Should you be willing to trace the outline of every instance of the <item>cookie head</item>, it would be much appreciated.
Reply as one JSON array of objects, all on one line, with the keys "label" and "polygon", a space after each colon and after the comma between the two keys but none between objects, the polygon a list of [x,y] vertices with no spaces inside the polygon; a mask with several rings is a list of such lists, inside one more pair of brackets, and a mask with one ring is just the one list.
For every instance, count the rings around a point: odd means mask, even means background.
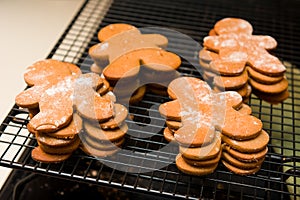
[{"label": "cookie head", "polygon": [[216,23],[214,27],[214,31],[219,35],[222,34],[235,33],[239,34],[240,33],[251,35],[253,31],[252,25],[247,21],[242,19],[236,18],[224,18]]}]

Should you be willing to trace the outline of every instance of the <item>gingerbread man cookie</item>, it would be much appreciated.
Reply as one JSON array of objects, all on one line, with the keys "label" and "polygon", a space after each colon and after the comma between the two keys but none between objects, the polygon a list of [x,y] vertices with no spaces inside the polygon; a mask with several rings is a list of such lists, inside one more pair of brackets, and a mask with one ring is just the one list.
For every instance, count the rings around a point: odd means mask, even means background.
[{"label": "gingerbread man cookie", "polygon": [[18,94],[15,100],[17,105],[24,108],[34,109],[38,109],[40,99],[42,93],[53,85],[61,81],[67,77],[71,77],[75,78],[81,74],[80,70],[77,66],[70,63],[63,62],[51,59],[39,61],[28,67],[24,75],[24,79],[27,85],[31,87],[27,89]]},{"label": "gingerbread man cookie", "polygon": [[[221,146],[221,142],[217,143],[221,133],[222,143],[226,143],[233,148],[238,150],[242,149],[244,153],[251,153],[263,150],[268,142],[268,134],[262,130],[262,122],[257,118],[251,115],[251,111],[250,107],[246,107],[242,102],[242,97],[236,92],[232,91],[216,93],[211,89],[207,83],[199,79],[191,77],[182,77],[174,80],[169,84],[168,91],[170,96],[173,100],[160,105],[159,110],[161,114],[168,120],[167,127],[164,132],[166,140],[179,142],[180,148],[180,155],[178,155],[176,163],[179,169],[186,173],[203,175],[202,171],[194,169],[197,166],[205,166],[212,163],[206,171],[212,172],[216,166],[215,162],[218,157]],[[204,152],[204,150],[208,153],[195,161],[198,155],[193,155],[192,152]],[[255,145],[259,140],[263,140],[263,145],[257,148]],[[213,153],[209,150],[209,146],[214,149]],[[253,149],[249,150],[246,148],[252,148],[249,144],[253,144]],[[260,164],[253,164],[256,168]],[[200,160],[206,160],[202,164]],[[189,166],[192,162],[193,167]],[[169,126],[175,124],[178,126],[171,126]],[[169,123],[173,121],[177,123]],[[226,140],[225,138],[231,138]],[[215,156],[210,156],[212,154]]]},{"label": "gingerbread man cookie", "polygon": [[[104,77],[110,82],[111,88],[117,96],[119,101],[123,103],[137,103],[142,99],[146,91],[146,87],[142,85],[147,85],[147,90],[157,94],[166,94],[166,87],[171,80],[178,76],[176,69],[180,66],[181,62],[180,58],[176,55],[170,52],[163,50],[168,45],[168,39],[162,35],[158,34],[142,34],[139,29],[131,25],[125,24],[111,24],[101,29],[98,34],[98,38],[102,42],[93,46],[89,50],[89,54],[95,62],[90,69],[94,72],[99,73],[103,72]],[[120,80],[122,83],[115,87]]]},{"label": "gingerbread man cookie", "polygon": [[[214,27],[214,33],[204,38],[204,48],[199,52],[200,63],[204,68],[205,72],[215,73],[215,77],[203,77],[213,81],[217,77],[219,81],[215,84],[220,88],[219,80],[223,79],[225,90],[235,90],[244,86],[239,85],[230,88],[226,86],[225,82],[229,83],[231,80],[227,77],[239,77],[241,73],[247,71],[249,74],[250,81],[249,83],[254,89],[255,94],[266,94],[264,95],[259,95],[260,97],[272,95],[273,102],[269,102],[268,98],[262,98],[270,103],[280,102],[288,97],[287,87],[279,87],[282,85],[286,85],[286,80],[284,79],[284,75],[286,68],[278,58],[270,54],[269,51],[276,48],[277,44],[276,40],[270,36],[258,35],[252,35],[253,29],[252,25],[245,20],[236,18],[226,18],[217,22]],[[267,90],[260,84],[262,83],[267,86]],[[244,99],[248,99],[248,96],[244,96]],[[246,70],[246,66],[249,66],[248,70]]]},{"label": "gingerbread man cookie", "polygon": [[162,35],[158,34],[143,34],[135,27],[131,25],[127,24],[111,24],[99,30],[98,37],[101,43],[95,45],[90,48],[89,54],[95,62],[98,67],[103,68],[107,65],[112,62],[117,58],[122,55],[133,50],[144,48],[165,48],[168,43],[168,39]]}]

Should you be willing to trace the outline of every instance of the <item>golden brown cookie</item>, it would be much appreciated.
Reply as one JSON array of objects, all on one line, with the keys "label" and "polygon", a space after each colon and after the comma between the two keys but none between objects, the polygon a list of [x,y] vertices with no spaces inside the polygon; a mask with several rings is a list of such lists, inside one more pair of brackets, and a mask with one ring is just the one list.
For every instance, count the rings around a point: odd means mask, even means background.
[{"label": "golden brown cookie", "polygon": [[[110,129],[106,130],[102,129],[98,123],[94,123],[86,121],[85,120],[83,124],[85,130],[88,135],[96,140],[114,141],[118,140],[124,137],[128,130],[128,127],[126,123],[119,127],[120,128]],[[83,136],[84,138],[84,135]]]},{"label": "golden brown cookie", "polygon": [[176,157],[176,165],[178,169],[184,173],[192,175],[201,176],[209,174],[214,172],[218,165],[218,163],[210,166],[203,167],[199,167],[191,165],[187,163],[186,163],[181,154],[178,154]]},{"label": "golden brown cookie", "polygon": [[[179,152],[176,162],[178,169],[187,174],[202,175],[212,172],[217,165],[221,155],[221,141],[233,148],[243,152],[245,154],[262,151],[265,148],[269,140],[269,136],[262,128],[262,121],[251,115],[251,108],[243,103],[243,99],[239,93],[233,91],[229,91],[217,93],[213,92],[207,83],[199,79],[191,77],[182,77],[174,80],[169,84],[168,91],[169,95],[173,100],[160,105],[159,110],[162,116],[166,118],[167,128],[164,129],[164,136],[167,141],[176,141],[179,145]],[[256,167],[251,172],[260,168],[261,162],[253,164],[245,164],[245,168]],[[223,137],[220,140],[220,131]],[[237,173],[247,173],[241,172],[237,171]]]},{"label": "golden brown cookie", "polygon": [[61,162],[68,159],[72,154],[50,154],[46,153],[38,146],[33,149],[31,153],[31,157],[36,161],[46,163],[56,163]]},{"label": "golden brown cookie", "polygon": [[158,34],[141,34],[139,30],[135,27],[127,24],[111,24],[99,30],[98,37],[101,42],[93,47],[91,49],[89,52],[92,58],[99,57],[108,58],[111,63],[114,60],[118,57],[130,51],[142,48],[157,48],[162,47],[162,48],[166,47],[168,43],[168,39],[162,35]]},{"label": "golden brown cookie", "polygon": [[238,89],[246,85],[248,81],[248,74],[246,70],[244,70],[243,73],[237,76],[218,76],[214,77],[214,85],[220,88],[224,88],[227,90],[231,90]]},{"label": "golden brown cookie", "polygon": [[72,64],[51,59],[39,61],[28,67],[24,75],[24,79],[28,86],[33,86],[21,92],[21,93],[16,96],[16,104],[21,107],[26,108],[38,108],[40,99],[42,95],[47,89],[68,77],[75,77],[81,75],[80,69],[76,66]]},{"label": "golden brown cookie", "polygon": [[139,72],[140,68],[140,65],[144,65],[144,66],[153,70],[157,70],[166,72],[169,71],[171,72],[179,67],[181,63],[180,57],[175,54],[161,49],[153,48],[146,48],[144,49],[139,49],[131,51],[119,57],[111,63],[104,69],[103,74],[107,80],[116,80],[123,79],[136,76]]},{"label": "golden brown cookie", "polygon": [[222,160],[223,165],[228,169],[234,173],[236,174],[243,175],[249,175],[254,174],[259,171],[261,167],[260,165],[255,168],[251,169],[241,169],[236,167],[224,160]]},{"label": "golden brown cookie", "polygon": [[256,71],[250,67],[247,67],[248,73],[253,80],[260,83],[268,85],[274,84],[279,82],[285,77],[281,75],[282,76],[271,76],[265,75],[261,73]]},{"label": "golden brown cookie", "polygon": [[80,148],[83,152],[89,155],[97,157],[105,157],[110,156],[116,153],[120,148],[118,148],[107,150],[104,151],[100,149],[100,150],[91,146],[86,143],[84,144],[86,145],[81,145]]},{"label": "golden brown cookie", "polygon": [[[73,153],[76,149],[78,149],[80,142],[80,138],[77,136],[76,135],[73,141],[67,144],[61,142],[57,142],[57,144],[56,143],[54,138],[52,141],[52,145],[50,145],[46,143],[40,143],[38,139],[38,143],[40,147],[45,153],[52,154],[69,154]],[[56,145],[58,144],[65,144],[61,146]],[[63,139],[57,139],[57,141],[61,140],[65,140]]]},{"label": "golden brown cookie", "polygon": [[282,92],[277,94],[273,94],[263,93],[259,91],[255,90],[252,92],[258,97],[263,100],[272,104],[278,104],[285,100],[289,97],[289,92],[290,91],[286,90]]},{"label": "golden brown cookie", "polygon": [[180,121],[166,120],[166,124],[169,129],[173,130],[177,130],[182,127],[182,123]]},{"label": "golden brown cookie", "polygon": [[214,30],[217,34],[217,35],[208,36],[204,38],[203,43],[206,48],[215,52],[219,52],[220,54],[220,58],[224,58],[221,54],[222,51],[230,49],[234,49],[248,56],[244,57],[239,54],[239,56],[235,56],[235,54],[229,53],[225,58],[232,61],[237,58],[247,58],[247,63],[256,71],[262,74],[269,76],[278,76],[283,75],[286,69],[279,59],[268,52],[270,50],[276,48],[277,44],[276,40],[270,36],[256,35],[252,35],[253,30],[251,24],[243,19],[233,18],[226,18],[218,21],[215,25]]},{"label": "golden brown cookie", "polygon": [[226,152],[222,152],[222,159],[226,161],[226,162],[232,164],[230,165],[237,167],[235,168],[244,169],[254,169],[260,167],[262,163],[264,160],[264,158],[262,158],[258,160],[251,162],[244,162],[237,159],[236,159]]},{"label": "golden brown cookie", "polygon": [[212,71],[215,73],[226,76],[237,76],[243,73],[244,72],[246,61],[234,62],[230,60],[222,60],[220,59],[218,60],[211,61],[209,66],[211,71]]},{"label": "golden brown cookie", "polygon": [[252,139],[244,140],[235,140],[228,137],[224,135],[222,135],[222,141],[227,144],[234,149],[238,150],[238,151],[246,153],[254,153],[259,152],[266,148],[267,145],[269,141],[269,135],[263,129],[258,136]]},{"label": "golden brown cookie", "polygon": [[169,142],[175,141],[174,134],[168,127],[166,127],[163,132],[164,138]]},{"label": "golden brown cookie", "polygon": [[223,151],[225,151],[233,157],[243,162],[252,162],[260,160],[264,158],[268,151],[268,147],[267,147],[260,151],[255,153],[246,153],[240,152],[232,148],[227,144],[223,144],[222,147]]},{"label": "golden brown cookie", "polygon": [[120,104],[114,104],[114,114],[113,118],[112,118],[105,122],[99,124],[101,128],[106,130],[107,129],[112,129],[119,128],[124,122],[128,115],[128,111],[126,107]]},{"label": "golden brown cookie", "polygon": [[253,116],[241,113],[237,112],[228,113],[225,120],[224,124],[222,128],[222,134],[230,138],[237,140],[245,140],[254,138],[260,134],[262,130],[263,125],[261,121],[257,118]]},{"label": "golden brown cookie", "polygon": [[250,81],[249,82],[253,88],[261,92],[269,94],[278,94],[283,92],[287,90],[288,88],[288,82],[286,78],[284,77],[282,80],[274,84],[269,85],[260,83],[255,81],[256,80],[250,79]]},{"label": "golden brown cookie", "polygon": [[188,159],[183,156],[182,157],[187,164],[198,167],[204,167],[213,166],[219,163],[222,153],[221,150],[217,155],[216,157],[209,159],[198,161],[200,160],[194,160]]},{"label": "golden brown cookie", "polygon": [[204,145],[200,147],[194,148],[189,148],[181,146],[180,145],[179,150],[183,157],[192,160],[198,160],[198,161],[211,159],[217,157],[220,151],[221,147],[221,138],[219,134],[218,134],[213,141],[213,142],[204,146]]}]

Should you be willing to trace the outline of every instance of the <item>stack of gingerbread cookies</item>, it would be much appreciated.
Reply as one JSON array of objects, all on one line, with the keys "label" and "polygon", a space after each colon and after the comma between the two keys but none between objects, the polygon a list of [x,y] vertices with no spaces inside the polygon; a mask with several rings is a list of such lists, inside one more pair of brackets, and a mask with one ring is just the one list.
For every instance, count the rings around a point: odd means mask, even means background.
[{"label": "stack of gingerbread cookies", "polygon": [[98,34],[99,43],[93,46],[89,50],[89,54],[95,62],[91,67],[91,71],[101,74],[108,80],[111,86],[110,90],[114,92],[117,97],[118,102],[133,104],[139,102],[143,97],[146,91],[146,87],[153,92],[161,94],[166,93],[166,89],[169,82],[177,76],[176,69],[181,65],[181,60],[179,56],[170,52],[164,50],[168,43],[167,38],[159,34],[143,34],[134,26],[126,24],[111,24],[101,29]]},{"label": "stack of gingerbread cookies", "polygon": [[84,131],[81,135],[82,142],[81,149],[88,154],[98,157],[102,157],[109,156],[117,152],[121,147],[124,142],[124,137],[128,130],[128,127],[125,121],[128,115],[128,111],[127,111],[126,107],[120,104],[114,104],[113,109],[114,113],[111,118],[107,119],[88,119],[84,120],[83,125]]},{"label": "stack of gingerbread cookies", "polygon": [[209,86],[204,82],[196,78],[184,77],[182,78],[177,78],[171,82],[168,88],[168,94],[173,100],[160,105],[159,110],[161,115],[165,117],[167,126],[164,131],[164,137],[169,141],[176,141],[179,145],[179,153],[176,158],[176,164],[179,169],[185,173],[199,176],[211,173],[215,170],[219,162],[221,155],[221,138],[219,132],[209,125],[211,122],[211,116],[212,112],[211,108],[208,104],[213,101]]},{"label": "stack of gingerbread cookies", "polygon": [[99,122],[106,122],[105,128],[113,128],[113,122],[120,118],[118,113],[123,112],[127,113],[126,108],[114,103],[115,97],[106,89],[109,87],[99,75],[93,73],[83,74],[77,66],[69,63],[49,59],[34,63],[33,65],[27,68],[24,78],[29,87],[16,97],[16,104],[21,107],[29,109],[30,120],[27,126],[29,131],[35,135],[38,145],[32,152],[32,158],[38,161],[48,163],[55,162],[59,162],[69,158],[72,153],[81,146],[83,146],[84,136],[82,132],[83,123],[88,120],[96,120]]},{"label": "stack of gingerbread cookies", "polygon": [[288,82],[284,74],[285,74],[286,68],[278,58],[270,54],[269,51],[276,48],[277,44],[276,40],[270,36],[252,35],[253,29],[251,24],[243,19],[233,18],[226,18],[217,22],[214,27],[209,33],[209,36],[205,37],[203,44],[204,48],[199,53],[200,65],[204,68],[203,78],[214,85],[216,91],[233,90],[241,94],[246,102],[251,92],[251,86],[257,96],[271,103],[278,103],[284,101],[289,95],[288,90]]},{"label": "stack of gingerbread cookies", "polygon": [[20,93],[16,98],[16,104],[29,110],[30,121],[27,126],[29,131],[35,135],[38,145],[32,152],[33,159],[43,162],[58,162],[66,159],[79,147],[80,139],[78,135],[81,129],[81,118],[77,115],[73,115],[72,106],[70,109],[71,101],[70,96],[71,94],[72,82],[81,75],[81,71],[77,66],[67,63],[49,59],[50,60],[45,60],[39,61],[28,67],[26,72],[24,75],[24,79],[28,86],[31,86],[28,89]]},{"label": "stack of gingerbread cookies", "polygon": [[[196,175],[203,175],[214,172],[220,159],[229,170],[241,175],[252,174],[259,170],[267,150],[267,145],[269,140],[269,136],[262,128],[262,122],[251,114],[251,108],[244,103],[241,95],[234,91],[230,91],[217,93],[211,90],[208,84],[200,79],[189,77],[182,77],[172,81],[168,88],[169,97],[173,100],[160,105],[159,110],[161,115],[165,117],[167,126],[164,130],[164,137],[169,141],[176,141],[179,145],[179,153],[176,159],[176,164],[179,169],[185,173]],[[236,157],[237,153],[241,157]]]},{"label": "stack of gingerbread cookies", "polygon": [[239,140],[241,139],[235,138],[235,139],[223,134],[222,137],[223,145],[222,162],[229,170],[241,175],[247,175],[256,173],[260,168],[265,158],[265,156],[268,151],[267,145],[269,140],[269,134],[262,130],[253,138]]}]

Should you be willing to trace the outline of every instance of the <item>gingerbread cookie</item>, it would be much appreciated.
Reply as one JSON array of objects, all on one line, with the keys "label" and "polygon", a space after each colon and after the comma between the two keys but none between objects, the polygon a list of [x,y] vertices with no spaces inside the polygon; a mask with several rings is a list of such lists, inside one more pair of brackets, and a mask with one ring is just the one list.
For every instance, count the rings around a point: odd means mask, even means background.
[{"label": "gingerbread cookie", "polygon": [[196,148],[189,148],[181,146],[179,147],[179,151],[185,159],[186,158],[192,160],[198,160],[198,161],[211,159],[217,157],[220,151],[221,147],[221,138],[219,134],[215,137],[215,138],[213,142],[205,146],[200,147]]},{"label": "gingerbread cookie", "polygon": [[258,135],[258,136],[252,139],[246,140],[240,140],[242,141],[232,139],[224,135],[222,137],[222,141],[232,147],[232,148],[237,150],[241,152],[252,153],[258,152],[266,148],[267,145],[269,141],[269,136],[263,129]]},{"label": "gingerbread cookie", "polygon": [[[212,91],[208,84],[199,79],[190,77],[182,77],[172,81],[168,88],[169,95],[173,100],[160,105],[159,110],[162,116],[166,117],[166,123],[168,127],[164,130],[164,136],[167,141],[175,141],[179,143],[179,147],[180,153],[177,159],[181,163],[176,165],[180,170],[186,173],[194,173],[200,167],[212,166],[217,163],[221,156],[221,142],[229,145],[233,148],[244,153],[249,153],[258,152],[265,149],[269,140],[268,135],[262,128],[262,121],[251,115],[251,108],[245,105],[241,96],[236,92],[231,91],[216,93]],[[260,168],[261,162],[254,164],[245,164],[246,168],[254,166]],[[199,171],[194,174],[206,174]],[[223,136],[220,139],[219,130]],[[186,87],[181,87],[183,85]]]},{"label": "gingerbread cookie", "polygon": [[251,78],[255,81],[263,84],[271,84],[269,85],[274,84],[279,82],[285,77],[281,76],[270,76],[262,74],[256,71],[250,67],[247,67],[248,73]]},{"label": "gingerbread cookie", "polygon": [[194,160],[188,159],[183,156],[182,157],[186,163],[192,166],[199,167],[205,167],[214,166],[218,164],[222,154],[221,152],[222,151],[218,152],[217,156],[213,158],[199,161],[200,160]]},{"label": "gingerbread cookie", "polygon": [[163,132],[164,138],[169,142],[175,141],[174,134],[172,130],[171,130],[167,127],[166,127]]},{"label": "gingerbread cookie", "polygon": [[81,74],[80,69],[76,66],[72,64],[50,59],[39,61],[28,67],[24,75],[24,79],[28,86],[32,86],[24,91],[17,95],[15,100],[17,105],[24,108],[37,109],[39,105],[40,98],[44,91],[51,87],[53,85],[63,80],[67,77],[76,77]]},{"label": "gingerbread cookie", "polygon": [[178,169],[184,173],[192,175],[201,176],[209,174],[214,172],[218,165],[218,163],[211,165],[203,167],[194,166],[187,163],[184,159],[181,154],[178,154],[176,157],[176,165]]},{"label": "gingerbread cookie", "polygon": [[262,160],[264,158],[268,151],[268,149],[267,147],[265,148],[261,151],[253,153],[243,153],[236,150],[230,147],[228,144],[224,143],[222,146],[223,152],[225,151],[229,154],[236,159],[237,159],[243,162],[257,162],[258,160]]},{"label": "gingerbread cookie", "polygon": [[[111,24],[101,29],[98,34],[99,39],[101,43],[97,44],[90,48],[89,53],[98,67],[104,68],[103,73],[105,77],[114,88],[113,92],[117,95],[117,100],[123,103],[137,103],[145,93],[145,89],[139,89],[139,79],[144,80],[141,85],[158,82],[154,79],[165,80],[165,87],[152,89],[156,94],[165,94],[166,86],[174,77],[173,73],[180,65],[181,61],[178,56],[162,49],[166,47],[168,42],[167,38],[159,34],[141,34],[139,30],[135,27],[127,24]],[[94,64],[92,68],[96,68]],[[99,72],[101,70],[95,70]]]},{"label": "gingerbread cookie", "polygon": [[264,158],[251,162],[244,162],[239,160],[235,158],[229,154],[225,152],[223,152],[222,155],[222,159],[223,159],[228,163],[229,163],[234,166],[240,169],[254,169],[261,166],[261,165],[264,160]]},{"label": "gingerbread cookie", "polygon": [[[278,58],[270,54],[269,50],[276,48],[277,44],[276,40],[270,36],[256,35],[252,35],[253,29],[250,23],[245,20],[236,18],[226,18],[219,21],[215,24],[213,33],[203,39],[203,43],[205,50],[201,50],[199,54],[200,62],[204,68],[204,71],[212,72],[216,74],[220,74],[215,82],[215,77],[211,75],[209,76],[205,75],[203,78],[207,81],[218,84],[219,88],[223,81],[225,86],[231,82],[231,78],[238,75],[245,70],[245,66],[251,66],[247,69],[250,79],[249,80],[250,85],[262,93],[267,94],[259,96],[262,98],[268,94],[273,94],[275,90],[279,93],[287,90],[287,86],[286,81],[283,81],[286,68]],[[281,95],[279,98],[275,97],[276,103],[284,100],[289,97],[286,95]],[[278,88],[279,83],[285,85],[280,92]],[[234,88],[233,86],[226,88],[230,90],[236,90],[238,86],[237,84]],[[248,96],[243,96],[245,102],[247,102]],[[208,57],[211,54],[217,54],[218,55]],[[223,80],[220,77],[225,78]],[[272,102],[267,100],[265,101]]]},{"label": "gingerbread cookie", "polygon": [[33,149],[31,153],[31,157],[38,162],[49,163],[58,163],[68,159],[72,154],[50,154],[46,153],[38,146]]},{"label": "gingerbread cookie", "polygon": [[143,34],[135,27],[131,25],[125,24],[110,24],[100,30],[98,34],[98,38],[102,43],[97,44],[90,48],[89,53],[97,65],[102,68],[106,66],[102,64],[105,63],[109,64],[114,61],[118,57],[127,53],[133,50],[144,48],[165,48],[168,43],[168,39],[160,34]]},{"label": "gingerbread cookie", "polygon": [[289,92],[290,91],[286,90],[280,93],[276,94],[274,94],[264,93],[257,90],[254,90],[253,93],[258,97],[262,99],[267,102],[271,103],[272,104],[276,104],[280,103],[289,97]]},{"label": "gingerbread cookie", "polygon": [[99,124],[101,128],[106,130],[109,129],[115,129],[120,127],[124,122],[128,115],[128,111],[126,107],[120,104],[114,104],[114,114],[113,118],[112,118],[105,122]]},{"label": "gingerbread cookie", "polygon": [[[58,141],[65,140],[63,139],[52,139],[53,143],[50,145],[46,143],[40,143],[38,139],[38,142],[39,146],[45,153],[58,155],[61,154],[71,154],[79,147],[80,143],[81,142],[79,137],[77,135],[75,138],[68,143],[64,145],[57,145],[62,143]],[[58,142],[53,142],[56,141]]]},{"label": "gingerbread cookie", "polygon": [[288,82],[286,78],[285,77],[280,81],[271,85],[268,85],[257,82],[251,78],[250,83],[251,84],[253,88],[263,93],[270,94],[278,94],[283,92],[287,90],[288,88]]},{"label": "gingerbread cookie", "polygon": [[223,160],[222,161],[223,165],[232,172],[236,174],[243,175],[249,175],[254,174],[260,170],[261,165],[258,165],[257,167],[250,169],[243,169],[236,167],[227,161]]}]

